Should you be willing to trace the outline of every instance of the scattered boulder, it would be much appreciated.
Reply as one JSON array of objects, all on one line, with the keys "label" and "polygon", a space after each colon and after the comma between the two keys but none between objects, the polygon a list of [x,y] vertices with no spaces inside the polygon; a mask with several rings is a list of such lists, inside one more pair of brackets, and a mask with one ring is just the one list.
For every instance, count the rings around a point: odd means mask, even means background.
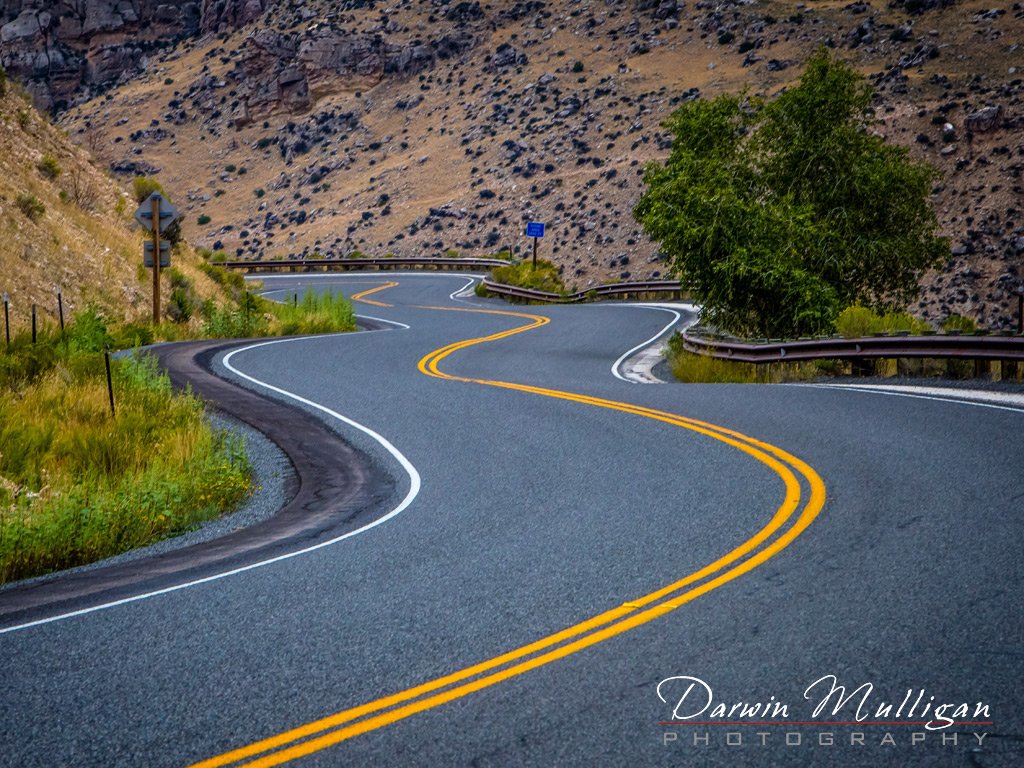
[{"label": "scattered boulder", "polygon": [[1003,108],[1000,104],[993,106],[989,106],[967,115],[964,121],[964,125],[967,130],[973,133],[983,133],[991,131],[997,128],[1003,116]]}]

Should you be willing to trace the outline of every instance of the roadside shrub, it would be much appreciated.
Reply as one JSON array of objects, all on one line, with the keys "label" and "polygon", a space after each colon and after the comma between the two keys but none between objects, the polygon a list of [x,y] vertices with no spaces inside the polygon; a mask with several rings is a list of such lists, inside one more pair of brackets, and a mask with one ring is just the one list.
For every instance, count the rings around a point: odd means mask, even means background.
[{"label": "roadside shrub", "polygon": [[930,326],[925,322],[905,312],[892,312],[881,315],[866,307],[855,305],[843,310],[836,319],[836,327],[839,333],[846,338],[858,338],[880,333],[893,333],[901,331],[906,331],[916,334],[931,330]]},{"label": "roadside shrub", "polygon": [[149,197],[154,192],[159,192],[162,196],[167,197],[167,196],[160,182],[154,177],[145,177],[141,176],[133,178],[132,185],[132,193],[134,198],[137,203],[141,203]]},{"label": "roadside shrub", "polygon": [[518,263],[495,268],[492,273],[493,280],[497,283],[553,293],[564,294],[566,290],[556,266],[550,261],[539,259],[537,263],[537,268],[533,269],[532,260],[526,259]]},{"label": "roadside shrub", "polygon": [[973,319],[956,314],[952,314],[944,321],[942,327],[944,331],[959,331],[962,333],[972,333],[977,330],[977,325]]},{"label": "roadside shrub", "polygon": [[168,313],[172,321],[178,323],[184,323],[191,319],[196,310],[198,298],[196,297],[192,281],[177,269],[171,268],[169,273],[171,288],[171,293],[169,298]]}]

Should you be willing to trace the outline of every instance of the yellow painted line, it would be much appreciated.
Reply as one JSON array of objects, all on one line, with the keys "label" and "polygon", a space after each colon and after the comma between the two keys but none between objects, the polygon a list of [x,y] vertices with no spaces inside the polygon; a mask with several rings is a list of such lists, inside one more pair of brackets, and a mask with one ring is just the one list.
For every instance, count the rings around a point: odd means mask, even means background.
[{"label": "yellow painted line", "polygon": [[351,295],[352,300],[380,307],[392,307],[393,305],[364,298],[367,296],[377,292],[398,286],[398,282],[388,282],[374,288]]},{"label": "yellow painted line", "polygon": [[[439,362],[455,352],[473,345],[494,341],[548,324],[549,317],[514,312],[430,307],[425,309],[477,312],[529,319],[530,323],[483,337],[456,342],[431,352],[418,362],[418,369],[426,375],[442,379],[494,386],[623,412],[657,420],[711,437],[750,455],[773,470],[782,479],[786,491],[784,501],[769,522],[751,538],[712,563],[671,584],[539,640],[454,673],[338,713],[196,764],[193,768],[225,766],[254,757],[246,766],[273,766],[296,759],[501,682],[591,646],[653,620],[754,569],[786,547],[808,527],[825,503],[825,486],[810,466],[779,448],[734,431],[675,414],[611,400],[533,386],[450,375],[439,370]],[[792,525],[770,543],[763,545],[789,521],[800,505],[802,486],[793,469],[801,475],[811,491],[808,500]]]}]

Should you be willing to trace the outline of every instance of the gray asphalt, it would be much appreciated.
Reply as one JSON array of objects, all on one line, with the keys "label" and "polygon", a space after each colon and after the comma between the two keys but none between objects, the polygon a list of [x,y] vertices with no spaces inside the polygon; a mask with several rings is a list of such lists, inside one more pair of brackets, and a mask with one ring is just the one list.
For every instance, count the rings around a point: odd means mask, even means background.
[{"label": "gray asphalt", "polygon": [[[403,453],[423,478],[418,496],[399,516],[346,541],[224,579],[69,619],[0,634],[0,765],[185,766],[500,655],[672,583],[748,540],[775,513],[786,491],[779,475],[747,454],[708,436],[638,416],[518,391],[426,377],[416,363],[434,348],[522,325],[519,318],[420,308],[441,306],[522,311],[552,319],[541,328],[456,352],[439,366],[450,374],[553,388],[652,407],[719,425],[777,446],[807,462],[825,482],[828,500],[817,519],[783,551],[750,572],[657,619],[559,660],[297,760],[295,765],[568,765],[864,765],[1014,766],[1024,763],[1024,647],[1021,437],[1024,412],[797,386],[630,385],[611,376],[611,365],[622,353],[662,329],[667,315],[635,306],[513,307],[493,301],[448,299],[467,279],[452,275],[358,274],[314,283],[350,294],[393,279],[399,286],[366,297],[393,307],[357,305],[357,310],[410,328],[287,341],[236,354],[230,363],[246,374],[334,410],[379,432]],[[673,709],[656,695],[660,680],[693,676],[711,685],[716,703],[779,701],[789,705],[785,721],[771,725],[667,725]],[[875,717],[882,700],[898,705],[909,688],[933,703],[986,703],[988,724],[929,731],[907,715]],[[830,673],[849,689],[872,683],[870,720],[899,720],[886,725],[833,725],[854,713],[813,718],[804,690]],[[404,495],[410,480],[395,458],[362,432],[331,422],[355,447],[369,454]],[[301,290],[313,277],[267,278],[267,289]]]}]

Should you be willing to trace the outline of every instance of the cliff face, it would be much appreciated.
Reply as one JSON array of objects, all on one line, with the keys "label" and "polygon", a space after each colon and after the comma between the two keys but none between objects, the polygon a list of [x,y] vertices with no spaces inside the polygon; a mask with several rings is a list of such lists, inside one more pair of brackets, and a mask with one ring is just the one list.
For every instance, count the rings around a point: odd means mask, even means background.
[{"label": "cliff face", "polygon": [[171,3],[148,0],[63,0],[55,5],[33,0],[4,0],[0,5],[0,63],[11,76],[24,84],[38,108],[52,110],[86,99],[144,67],[147,56],[182,39],[202,33],[228,31],[257,19],[273,0],[202,0],[198,2]]},{"label": "cliff face", "polygon": [[282,33],[260,29],[249,35],[242,48],[242,59],[232,75],[240,90],[241,100],[232,118],[236,129],[278,113],[296,114],[308,111],[317,100],[334,93],[372,88],[388,75],[412,75],[433,67],[438,61],[458,56],[472,48],[477,40],[469,33],[457,32],[407,44],[389,42],[379,34],[353,32],[331,25],[314,25],[302,33]]}]

